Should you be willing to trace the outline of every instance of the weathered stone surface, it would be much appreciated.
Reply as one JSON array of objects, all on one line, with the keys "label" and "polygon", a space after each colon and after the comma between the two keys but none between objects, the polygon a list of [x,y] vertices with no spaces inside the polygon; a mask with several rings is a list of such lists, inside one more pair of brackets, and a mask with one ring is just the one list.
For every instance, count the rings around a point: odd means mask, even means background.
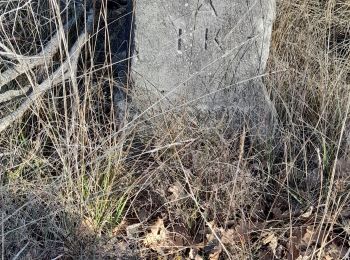
[{"label": "weathered stone surface", "polygon": [[132,63],[132,77],[134,81],[133,99],[141,111],[150,110],[154,113],[162,111],[186,106],[196,113],[203,115],[227,116],[234,128],[244,120],[259,133],[266,133],[270,131],[274,111],[262,82],[262,75],[266,67],[269,51],[272,26],[275,14],[275,0],[180,0],[176,1],[154,0],[136,0],[134,16],[134,57]]}]

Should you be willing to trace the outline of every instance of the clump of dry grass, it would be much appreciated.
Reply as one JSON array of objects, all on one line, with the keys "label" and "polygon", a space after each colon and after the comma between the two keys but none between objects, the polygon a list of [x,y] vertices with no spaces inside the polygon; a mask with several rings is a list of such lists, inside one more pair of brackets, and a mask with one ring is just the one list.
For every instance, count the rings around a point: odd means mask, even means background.
[{"label": "clump of dry grass", "polygon": [[[326,257],[329,250],[325,248],[342,237],[337,256],[333,251],[332,259],[341,259],[348,248],[347,241],[349,234],[343,222],[349,212],[347,207],[349,196],[344,187],[348,187],[349,181],[345,168],[339,169],[340,162],[348,161],[346,143],[346,127],[348,123],[349,109],[349,82],[349,24],[346,17],[350,7],[346,1],[280,1],[279,6],[280,14],[275,24],[270,62],[270,70],[285,69],[284,73],[274,74],[266,81],[273,95],[275,104],[282,124],[281,136],[283,144],[279,157],[273,167],[279,173],[277,178],[280,188],[276,190],[275,201],[283,196],[290,206],[289,210],[293,212],[297,208],[313,207],[317,211],[312,213],[313,234],[317,234],[317,241],[308,241],[308,249],[304,252],[299,252],[312,258],[319,258]],[[285,229],[289,228],[290,237],[294,236],[293,230],[299,226],[295,224],[295,218],[291,218]]]},{"label": "clump of dry grass", "polygon": [[[108,59],[102,64],[80,60],[78,79],[80,99],[75,99],[71,81],[55,86],[33,105],[22,119],[0,134],[1,226],[2,258],[33,259],[85,258],[120,259],[170,258],[204,259],[345,259],[349,254],[349,174],[346,143],[349,103],[350,69],[349,48],[350,30],[348,21],[350,6],[346,1],[280,0],[278,6],[269,65],[270,76],[265,79],[278,113],[280,125],[277,141],[262,148],[249,143],[249,129],[228,135],[224,122],[218,122],[215,127],[204,128],[189,121],[184,110],[181,115],[174,113],[159,118],[151,130],[147,124],[131,124],[124,128],[118,128],[111,98],[113,80]],[[12,43],[16,51],[30,54],[38,52],[57,28],[57,14],[54,10],[55,1],[36,0],[23,7],[12,20],[3,19],[0,37]],[[15,9],[25,1],[10,1],[2,10]],[[98,37],[93,37],[84,51],[92,53]],[[2,112],[17,106],[15,102],[0,104]],[[28,76],[11,83],[17,87],[28,82]],[[101,15],[100,30],[107,33],[107,28]],[[13,66],[5,59],[0,70]],[[29,22],[26,31],[20,25]],[[101,5],[101,14],[105,14],[105,6]]]}]

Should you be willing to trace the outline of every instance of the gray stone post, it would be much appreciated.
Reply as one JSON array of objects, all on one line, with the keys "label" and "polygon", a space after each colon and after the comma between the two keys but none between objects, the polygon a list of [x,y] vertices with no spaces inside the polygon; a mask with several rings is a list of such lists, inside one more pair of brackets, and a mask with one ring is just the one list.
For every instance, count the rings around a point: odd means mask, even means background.
[{"label": "gray stone post", "polygon": [[270,134],[274,121],[274,109],[270,102],[262,81],[269,53],[272,27],[275,15],[275,0],[179,0],[175,1],[157,0],[134,0],[134,50],[131,70],[134,83],[133,92],[133,101],[140,111],[150,111],[154,115],[168,110],[179,111],[185,107],[203,123],[208,124],[213,120],[225,116],[233,128],[239,128],[246,122],[255,134]]}]

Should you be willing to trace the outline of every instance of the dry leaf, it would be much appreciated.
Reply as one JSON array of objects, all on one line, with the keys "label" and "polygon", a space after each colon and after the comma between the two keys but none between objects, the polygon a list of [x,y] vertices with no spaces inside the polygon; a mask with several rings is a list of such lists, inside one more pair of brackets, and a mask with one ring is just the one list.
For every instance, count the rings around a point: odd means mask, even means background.
[{"label": "dry leaf", "polygon": [[180,197],[180,190],[178,186],[174,185],[170,187],[169,186],[168,190],[171,194],[170,198],[173,200],[178,200]]},{"label": "dry leaf", "polygon": [[302,218],[309,218],[312,214],[314,208],[315,207],[311,206],[308,211],[301,215]]},{"label": "dry leaf", "polygon": [[127,238],[130,239],[137,239],[139,235],[140,231],[139,228],[140,230],[141,224],[139,223],[131,225],[130,225],[126,227]]},{"label": "dry leaf", "polygon": [[171,193],[170,198],[170,199],[176,201],[174,200],[179,200],[180,198],[184,196],[184,190],[183,186],[179,183],[178,182],[168,188],[168,191]]},{"label": "dry leaf", "polygon": [[311,258],[308,256],[300,256],[295,260],[308,260]]},{"label": "dry leaf", "polygon": [[329,260],[344,259],[348,259],[350,258],[346,258],[347,252],[348,250],[343,246],[345,245],[337,246],[336,244],[332,243],[327,246],[324,251],[325,251],[326,255],[325,254],[324,259]]},{"label": "dry leaf", "polygon": [[[222,229],[220,229],[220,231],[222,235],[221,240],[223,244],[228,245],[233,245],[237,239],[237,235],[239,235],[235,230],[231,229],[226,230]],[[238,238],[239,240],[239,237]]]},{"label": "dry leaf", "polygon": [[184,247],[184,237],[181,233],[173,232],[168,231],[164,225],[164,219],[158,218],[156,222],[151,226],[148,234],[144,237],[143,242],[145,246],[151,249],[156,251],[161,254],[167,253],[168,254],[173,254],[178,253],[178,249]]},{"label": "dry leaf", "polygon": [[236,234],[236,238],[234,240],[237,242],[241,242],[245,243],[248,241],[250,241],[250,234],[251,232],[254,228],[252,223],[248,222],[241,221],[240,225],[239,225],[235,227]]},{"label": "dry leaf", "polygon": [[315,230],[312,226],[308,226],[310,227],[307,227],[306,231],[302,239],[302,241],[306,247],[312,244],[317,242],[319,244],[325,239],[326,233],[324,230],[320,230],[318,226]]},{"label": "dry leaf", "polygon": [[214,252],[212,252],[209,256],[209,260],[219,260],[221,252],[222,252],[222,249],[220,245],[219,245],[215,248]]},{"label": "dry leaf", "polygon": [[[217,238],[217,235],[221,240],[222,232],[224,232],[225,231],[221,228],[217,228],[214,221],[210,221],[212,222],[207,222],[207,226],[209,227],[210,231],[210,233],[206,235],[208,242],[205,246],[203,250],[205,251],[203,252],[209,253],[209,260],[218,260],[222,251],[222,247]],[[214,236],[214,231],[217,234],[215,235]]]},{"label": "dry leaf", "polygon": [[127,222],[123,220],[123,221],[116,226],[112,231],[113,236],[117,236],[121,234],[122,232],[126,230],[127,226]]},{"label": "dry leaf", "polygon": [[314,233],[314,229],[313,231],[312,227],[307,227],[306,231],[302,239],[302,241],[307,247],[310,244],[313,239],[315,231]]},{"label": "dry leaf", "polygon": [[280,208],[276,207],[271,210],[271,211],[273,214],[275,219],[281,219],[282,217],[282,212]]},{"label": "dry leaf", "polygon": [[163,219],[159,218],[158,219],[151,228],[151,230],[146,236],[144,240],[144,244],[154,249],[155,248],[160,246],[167,240],[168,234],[168,233],[164,225],[164,223]]},{"label": "dry leaf", "polygon": [[[295,259],[300,256],[300,252],[299,247],[301,238],[297,238],[299,237],[297,233],[296,236],[292,236],[287,243],[287,248],[288,252],[287,252],[289,260]],[[298,232],[293,232],[296,233]]]},{"label": "dry leaf", "polygon": [[89,218],[85,218],[80,224],[77,230],[77,231],[80,235],[87,236],[87,237],[94,236],[96,229],[96,228],[93,223],[93,220]]},{"label": "dry leaf", "polygon": [[212,240],[216,239],[216,238],[213,232],[212,231],[216,232],[217,231],[216,226],[214,221],[209,221],[211,222],[207,222],[207,226],[209,227],[210,233],[206,234],[206,237],[208,241],[212,241]]},{"label": "dry leaf", "polygon": [[189,254],[189,259],[194,260],[202,260],[202,256],[201,258],[198,254],[198,250],[195,248],[191,248]]},{"label": "dry leaf", "polygon": [[271,233],[267,233],[263,234],[264,238],[262,241],[264,245],[269,245],[269,246],[272,251],[274,255],[276,255],[276,251],[278,244],[278,240],[274,233],[270,232]]}]

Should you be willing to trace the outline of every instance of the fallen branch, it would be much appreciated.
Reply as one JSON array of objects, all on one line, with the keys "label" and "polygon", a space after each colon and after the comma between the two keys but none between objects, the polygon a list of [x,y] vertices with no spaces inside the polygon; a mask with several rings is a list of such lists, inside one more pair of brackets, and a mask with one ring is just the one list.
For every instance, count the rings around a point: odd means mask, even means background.
[{"label": "fallen branch", "polygon": [[[16,78],[22,74],[38,66],[43,65],[49,63],[52,59],[54,55],[59,49],[60,43],[62,30],[58,30],[43,50],[39,54],[32,56],[26,56],[16,53],[12,51],[4,44],[0,42],[0,47],[5,51],[0,51],[0,55],[10,59],[16,59],[19,63],[12,68],[5,71],[0,74],[0,88]],[[63,31],[68,30],[73,26],[83,13],[83,9],[80,7],[77,11],[76,16],[69,20],[67,24],[63,26]],[[89,15],[89,19],[92,20],[92,19]]]},{"label": "fallen branch", "polygon": [[27,57],[13,53],[5,52],[7,53],[2,52],[3,55],[9,58],[14,58],[20,62],[12,68],[7,70],[0,74],[0,88],[16,78],[20,75],[36,67],[50,62],[57,51],[58,51],[60,43],[60,35],[58,32],[52,38],[48,44],[37,56]]},{"label": "fallen branch", "polygon": [[24,88],[17,90],[11,90],[4,92],[6,93],[0,94],[0,103],[1,103],[12,100],[13,99],[19,96],[25,95],[30,89],[30,87],[24,87]]},{"label": "fallen branch", "polygon": [[[23,116],[23,115],[38,98],[44,93],[59,83],[64,82],[67,78],[72,76],[73,74],[76,75],[77,64],[79,59],[80,52],[86,41],[87,35],[86,31],[79,36],[76,42],[73,46],[65,62],[51,75],[44,81],[34,89],[32,93],[28,96],[27,100],[22,103],[15,111],[0,120],[0,133],[12,124],[12,123]],[[72,68],[76,71],[71,71]]]}]

